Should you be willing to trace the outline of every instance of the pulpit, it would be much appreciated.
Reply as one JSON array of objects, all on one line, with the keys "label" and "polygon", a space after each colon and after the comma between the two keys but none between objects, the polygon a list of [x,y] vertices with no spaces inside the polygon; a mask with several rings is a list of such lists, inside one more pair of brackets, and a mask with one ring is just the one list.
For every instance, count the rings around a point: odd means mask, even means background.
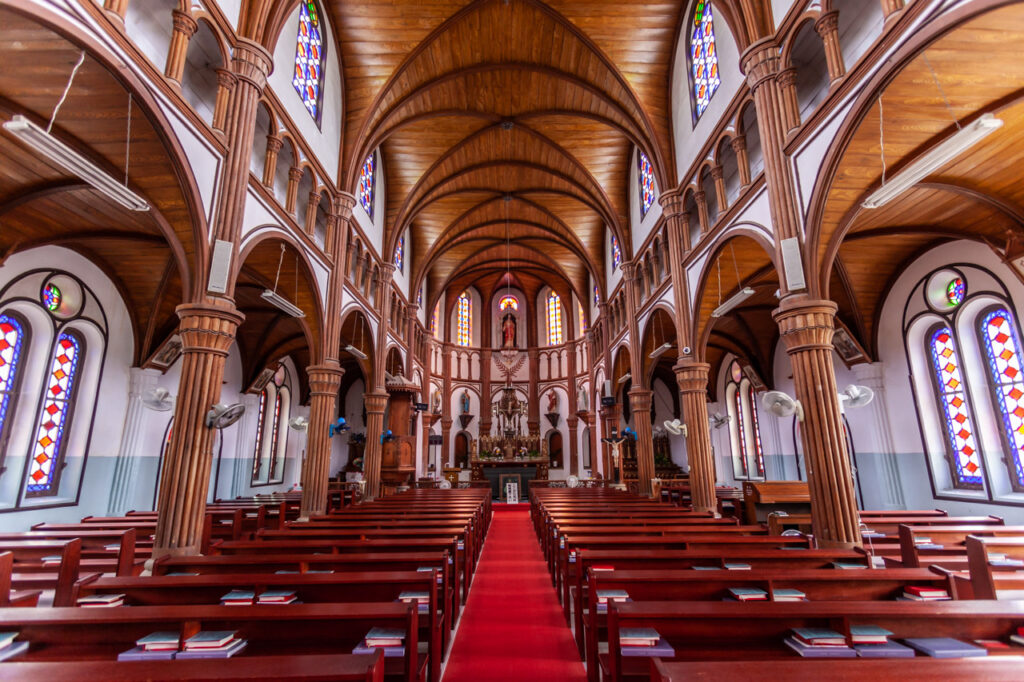
[{"label": "pulpit", "polygon": [[389,380],[386,385],[389,396],[387,430],[391,434],[382,442],[381,463],[381,484],[390,490],[408,484],[415,473],[416,466],[415,459],[416,437],[410,434],[414,416],[413,407],[414,397],[420,387],[405,380],[403,376],[399,375]]}]

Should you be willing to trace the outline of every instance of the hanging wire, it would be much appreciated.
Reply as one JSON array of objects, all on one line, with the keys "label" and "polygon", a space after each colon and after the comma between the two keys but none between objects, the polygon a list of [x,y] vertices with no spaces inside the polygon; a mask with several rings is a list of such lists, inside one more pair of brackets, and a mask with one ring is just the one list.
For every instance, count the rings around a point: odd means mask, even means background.
[{"label": "hanging wire", "polygon": [[84,51],[82,51],[79,58],[70,75],[69,79],[61,97],[57,103],[52,114],[46,130],[47,133],[50,133],[58,112],[66,99],[76,74],[84,61],[85,55]]},{"label": "hanging wire", "polygon": [[880,94],[878,101],[879,109],[879,127],[880,149],[882,168],[881,183],[884,187],[887,169],[884,152],[884,138],[883,111],[882,98]]},{"label": "hanging wire", "polygon": [[126,146],[125,163],[125,185],[127,188],[129,173],[130,149],[132,113],[132,93],[129,92],[128,104],[127,121]]},{"label": "hanging wire", "polygon": [[722,299],[721,273],[721,257],[716,259],[717,272],[718,288],[718,303],[721,307]]},{"label": "hanging wire", "polygon": [[734,265],[734,269],[736,277],[737,289],[740,289],[741,281],[734,249],[734,242],[730,244],[730,249]]},{"label": "hanging wire", "polygon": [[281,243],[281,252],[275,278],[274,287],[273,291],[276,293],[284,255],[285,253],[285,245]]},{"label": "hanging wire", "polygon": [[949,100],[926,53],[923,53],[923,58],[931,73],[934,82],[943,99],[946,108],[957,130],[961,130],[961,126],[953,111]]}]

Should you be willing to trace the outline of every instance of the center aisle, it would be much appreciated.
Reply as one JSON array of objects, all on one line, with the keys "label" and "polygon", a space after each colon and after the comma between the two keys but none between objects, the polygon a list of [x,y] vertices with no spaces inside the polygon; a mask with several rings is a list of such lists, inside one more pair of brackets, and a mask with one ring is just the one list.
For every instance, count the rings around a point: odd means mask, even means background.
[{"label": "center aisle", "polygon": [[505,511],[495,504],[495,512],[442,682],[495,682],[516,680],[582,682],[586,679],[585,670],[559,604],[530,520],[529,511],[513,510]]}]

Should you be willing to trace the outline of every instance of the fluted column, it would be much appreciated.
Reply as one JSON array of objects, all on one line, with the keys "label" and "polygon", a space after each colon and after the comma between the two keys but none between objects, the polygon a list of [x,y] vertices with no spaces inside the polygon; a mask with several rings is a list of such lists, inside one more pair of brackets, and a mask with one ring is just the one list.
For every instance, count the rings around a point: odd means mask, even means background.
[{"label": "fluted column", "polygon": [[[165,76],[181,84],[189,41],[198,29],[198,23],[189,13],[177,9],[172,10],[173,28],[165,66]],[[118,12],[123,17],[123,12]]]},{"label": "fluted column", "polygon": [[266,138],[266,148],[262,180],[262,184],[269,189],[273,189],[275,182],[276,168],[278,155],[283,145],[283,138],[273,134],[269,134]]},{"label": "fluted column", "polygon": [[315,233],[317,211],[321,198],[319,192],[315,191],[311,191],[307,198],[307,204],[305,218],[304,231],[308,236],[313,237]]},{"label": "fluted column", "polygon": [[706,234],[710,228],[710,221],[706,198],[706,194],[702,189],[694,193],[694,197],[698,210],[698,218],[700,226],[700,231],[701,235]]},{"label": "fluted column", "polygon": [[904,8],[904,0],[880,0],[885,20],[887,22],[901,10]]},{"label": "fluted column", "polygon": [[746,139],[745,135],[738,135],[731,140],[731,145],[737,160],[737,165],[741,187],[747,187],[751,182],[751,175],[749,159],[746,143]]},{"label": "fluted column", "polygon": [[218,85],[212,122],[212,127],[216,130],[223,131],[227,115],[227,110],[230,100],[230,95],[237,81],[234,75],[229,69],[215,69],[217,77]]},{"label": "fluted column", "polygon": [[492,423],[491,402],[491,395],[492,385],[491,381],[493,361],[493,351],[487,347],[480,350],[480,363],[481,393],[479,423],[479,434],[483,436],[490,435]]},{"label": "fluted column", "polygon": [[726,192],[726,186],[724,182],[724,168],[720,165],[716,165],[711,168],[711,176],[714,182],[718,207],[719,215],[724,214],[728,209],[728,198]]},{"label": "fluted column", "polygon": [[296,215],[296,210],[298,190],[298,185],[304,173],[303,169],[294,166],[289,168],[288,176],[289,178],[286,193],[286,201],[285,208],[286,212],[294,216]]},{"label": "fluted column", "polygon": [[680,348],[688,343],[687,311],[688,307],[685,278],[682,266],[686,233],[682,201],[678,190],[670,190],[662,193],[659,199],[667,225],[666,232],[669,259],[668,268],[673,290],[673,303],[676,338]]},{"label": "fluted column", "polygon": [[788,132],[798,128],[801,122],[799,100],[796,86],[798,75],[795,67],[790,67],[779,72],[776,78],[782,97],[782,113],[784,124],[783,129]]},{"label": "fluted column", "polygon": [[301,474],[302,492],[300,515],[304,520],[311,516],[324,513],[326,508],[331,449],[331,442],[329,436],[329,425],[334,421],[337,410],[337,402],[338,392],[344,371],[335,363],[307,367],[310,389],[310,414],[307,435],[307,451]]},{"label": "fluted column", "polygon": [[124,21],[128,0],[104,0],[104,9],[112,14],[122,22]]},{"label": "fluted column", "polygon": [[528,348],[528,370],[529,374],[528,391],[528,399],[527,422],[529,434],[534,435],[539,434],[540,424],[539,369],[539,355],[538,348]]},{"label": "fluted column", "polygon": [[782,340],[790,357],[797,398],[802,405],[804,417],[800,430],[809,482],[814,533],[820,548],[847,548],[861,545],[859,518],[850,464],[840,411],[832,357],[832,342],[836,304],[830,301],[808,299],[805,295],[791,295],[782,299],[773,316],[779,326]]},{"label": "fluted column", "polygon": [[382,446],[381,439],[383,432],[384,414],[389,394],[383,389],[364,394],[364,403],[367,415],[366,444],[364,459],[365,498],[369,500],[376,499],[380,494]]},{"label": "fluted column", "polygon": [[198,552],[209,482],[214,430],[206,426],[206,416],[211,407],[219,401],[226,357],[244,316],[228,300],[207,304],[187,304],[178,307],[176,311],[180,319],[179,333],[182,343],[182,367],[171,437],[165,454],[158,500],[158,520],[155,535],[153,557],[194,554]]},{"label": "fluted column", "polygon": [[[902,489],[902,485],[889,415],[884,377],[884,367],[881,362],[856,364],[851,368],[859,383],[873,390],[874,398],[864,411],[871,415],[871,428],[867,429],[864,436],[871,445],[870,451],[877,459],[878,476],[884,490],[884,507],[888,509],[904,509],[906,505]],[[862,471],[858,473],[863,491],[866,484]]]},{"label": "fluted column", "polygon": [[653,437],[651,421],[651,408],[653,393],[650,389],[633,388],[629,391],[630,405],[633,416],[634,428],[637,438],[637,444],[638,486],[640,495],[649,497],[652,493],[652,480],[655,475],[655,468],[653,450]]},{"label": "fluted column", "polygon": [[[143,435],[147,412],[140,399],[146,391],[155,387],[160,371],[133,367],[129,371],[129,385],[128,402],[120,444],[111,485],[108,507],[108,515],[119,515],[133,508],[133,495],[135,488],[135,479],[140,458],[146,455],[158,454],[162,443],[143,443]],[[160,414],[166,421],[166,413],[150,413],[155,415]],[[148,445],[152,452],[143,452]]]},{"label": "fluted column", "polygon": [[846,71],[839,39],[838,26],[838,20],[839,14],[838,10],[833,10],[822,15],[815,23],[814,27],[823,42],[830,83],[834,83],[843,77]]},{"label": "fluted column", "polygon": [[717,507],[715,487],[716,477],[714,456],[712,448],[707,407],[707,393],[710,364],[682,358],[674,367],[678,386],[682,400],[682,413],[687,428],[686,447],[689,471],[692,504],[695,511],[706,512],[714,512]]}]

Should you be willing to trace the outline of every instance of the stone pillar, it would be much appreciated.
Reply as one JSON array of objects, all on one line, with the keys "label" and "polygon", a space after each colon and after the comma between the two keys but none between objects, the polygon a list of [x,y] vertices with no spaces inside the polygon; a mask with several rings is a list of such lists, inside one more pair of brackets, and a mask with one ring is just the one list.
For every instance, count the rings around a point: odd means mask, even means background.
[{"label": "stone pillar", "polygon": [[822,15],[815,23],[814,28],[822,39],[825,53],[830,83],[834,83],[842,78],[845,74],[846,70],[839,40],[838,27],[838,20],[839,14],[838,10],[833,10]]},{"label": "stone pillar", "polygon": [[[108,515],[120,515],[135,507],[133,500],[136,474],[140,458],[154,454],[159,455],[163,442],[144,444],[142,440],[143,428],[148,414],[159,414],[166,420],[167,413],[151,413],[146,410],[141,401],[142,394],[155,387],[160,371],[133,367],[129,371],[130,381],[127,407],[121,439],[111,486],[108,508]],[[151,452],[144,452],[147,445]]]},{"label": "stone pillar", "polygon": [[380,494],[382,445],[381,438],[383,433],[384,415],[388,399],[388,394],[384,389],[364,394],[364,402],[367,414],[366,443],[364,461],[365,499],[370,500],[376,499]]},{"label": "stone pillar", "polygon": [[724,168],[720,165],[716,165],[711,168],[711,176],[714,182],[718,207],[719,215],[724,214],[728,209],[728,199],[726,191],[726,187],[724,181]]},{"label": "stone pillar", "polygon": [[310,414],[307,432],[307,451],[301,474],[302,496],[300,511],[300,517],[305,520],[314,515],[323,514],[326,508],[330,464],[331,446],[328,430],[337,413],[337,397],[344,371],[335,362],[307,367],[310,387]]},{"label": "stone pillar", "polygon": [[[618,431],[620,418],[618,405],[607,407],[600,407],[601,431],[600,438],[606,438],[611,437],[613,428]],[[613,460],[612,455],[611,446],[602,443],[601,453],[605,478],[610,481],[614,481],[617,475],[618,467]],[[620,447],[620,459],[621,457],[621,445]]]},{"label": "stone pillar", "polygon": [[745,135],[737,135],[731,142],[732,148],[736,156],[740,183],[741,187],[747,187],[751,182],[751,176],[748,152],[747,151]]},{"label": "stone pillar", "polygon": [[[870,444],[869,452],[876,456],[878,464],[878,478],[884,491],[884,500],[883,504],[886,509],[905,509],[906,505],[902,489],[902,485],[893,438],[885,388],[883,363],[859,363],[851,368],[858,382],[874,391],[874,398],[864,411],[870,414],[872,427],[864,433],[865,438]],[[860,471],[859,475],[862,491],[868,484]]]},{"label": "stone pillar", "polygon": [[285,208],[286,212],[294,216],[296,215],[296,210],[298,189],[298,185],[304,173],[303,169],[294,166],[289,169],[289,177],[286,194],[286,203]]},{"label": "stone pillar", "polygon": [[706,198],[706,194],[702,189],[694,193],[695,202],[696,202],[698,210],[698,216],[700,227],[700,231],[701,235],[706,234],[710,228],[710,221]]},{"label": "stone pillar", "polygon": [[[578,438],[576,408],[577,397],[576,386],[576,342],[571,342],[566,345],[566,383],[565,387],[567,399],[566,410],[566,422],[569,434],[568,450],[569,470],[569,475],[578,475],[579,468],[578,457]],[[570,315],[570,328],[574,327],[580,323]]]},{"label": "stone pillar", "polygon": [[[175,8],[172,12],[173,22],[173,29],[165,67],[164,76],[180,84],[182,80],[189,41],[198,29],[198,23],[189,13]],[[123,11],[118,13],[123,17]],[[125,9],[126,3],[122,3]]]},{"label": "stone pillar", "polygon": [[219,68],[215,70],[217,75],[218,85],[218,89],[216,95],[212,126],[216,130],[223,131],[227,115],[227,110],[230,100],[230,94],[234,87],[237,80],[232,72],[227,69]]},{"label": "stone pillar", "polygon": [[678,386],[682,400],[682,410],[684,421],[687,427],[686,446],[689,469],[692,505],[695,511],[704,512],[714,512],[717,508],[715,487],[716,477],[714,456],[712,448],[707,405],[707,391],[710,368],[709,364],[681,358],[674,367]]},{"label": "stone pillar", "polygon": [[275,179],[278,155],[283,145],[283,138],[273,134],[269,134],[266,138],[266,148],[262,180],[262,184],[269,189],[273,190]]},{"label": "stone pillar", "polygon": [[312,238],[314,238],[317,213],[321,197],[319,192],[315,191],[311,191],[307,198],[307,202],[304,229],[305,233]]},{"label": "stone pillar", "polygon": [[661,193],[659,199],[667,225],[666,234],[669,258],[668,268],[673,290],[673,302],[676,338],[680,348],[688,343],[689,331],[687,323],[689,306],[686,296],[685,274],[682,267],[686,232],[686,224],[682,210],[682,199],[677,189]]},{"label": "stone pillar", "polygon": [[578,417],[571,411],[566,420],[569,434],[569,462],[570,460],[569,474],[578,476],[579,471],[578,426]]},{"label": "stone pillar", "polygon": [[492,388],[491,379],[493,363],[492,350],[488,348],[483,348],[480,352],[480,368],[481,390],[480,410],[479,419],[479,435],[484,436],[491,434],[492,419],[491,406],[491,392]]},{"label": "stone pillar", "polygon": [[530,435],[538,435],[540,430],[540,420],[539,371],[539,353],[538,348],[534,347],[528,349],[528,369],[529,373],[528,394],[528,410],[527,419],[528,431]]},{"label": "stone pillar", "polygon": [[651,420],[651,407],[653,394],[651,390],[634,387],[629,391],[630,403],[634,423],[633,427],[637,435],[638,488],[641,496],[650,496],[652,492],[652,480],[655,475],[655,468],[653,452],[653,438]]},{"label": "stone pillar", "polygon": [[800,430],[809,483],[814,533],[821,548],[847,548],[861,545],[859,518],[850,465],[840,412],[832,356],[833,321],[837,306],[830,301],[808,299],[805,295],[791,295],[783,298],[773,314],[792,364],[796,396],[802,405],[804,417]]},{"label": "stone pillar", "polygon": [[801,124],[799,101],[796,85],[798,75],[795,67],[790,67],[779,72],[776,78],[782,98],[783,131],[788,132],[797,128]]},{"label": "stone pillar", "polygon": [[245,317],[228,301],[222,300],[215,303],[181,305],[176,311],[181,321],[179,329],[183,350],[181,375],[171,437],[163,464],[158,502],[158,520],[155,535],[153,556],[196,554],[199,548],[210,474],[214,430],[206,426],[206,414],[220,398],[225,362],[237,329]]}]

